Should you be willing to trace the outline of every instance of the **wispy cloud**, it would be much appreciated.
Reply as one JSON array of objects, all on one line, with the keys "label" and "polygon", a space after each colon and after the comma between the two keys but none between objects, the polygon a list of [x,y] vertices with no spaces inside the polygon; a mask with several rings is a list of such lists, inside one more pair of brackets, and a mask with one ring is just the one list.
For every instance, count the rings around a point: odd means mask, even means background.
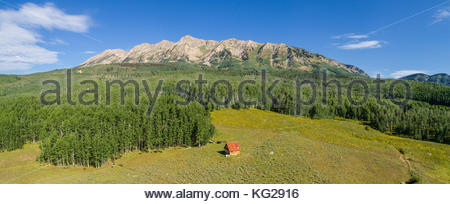
[{"label": "wispy cloud", "polygon": [[348,33],[350,34],[345,34],[331,37],[334,39],[362,39],[370,37],[367,35],[360,34]]},{"label": "wispy cloud", "polygon": [[361,39],[368,38],[368,35],[351,35],[346,38],[355,39]]},{"label": "wispy cloud", "polygon": [[446,4],[450,2],[450,0],[448,0],[441,3],[435,5],[426,9],[425,9],[413,14],[414,15],[407,16],[394,22],[381,27],[366,34],[368,35],[372,35],[376,33],[387,29],[398,24],[405,22],[415,17],[427,12],[445,5]]},{"label": "wispy cloud", "polygon": [[369,35],[350,33],[341,35],[335,36],[331,38],[342,42],[333,43],[333,45],[340,49],[348,50],[365,49],[381,48],[382,46],[382,41],[374,40],[368,40],[369,36]]},{"label": "wispy cloud", "polygon": [[[41,6],[31,3],[22,4],[17,10],[10,10],[6,9],[0,10],[0,70],[9,70],[28,69],[34,65],[45,64],[52,64],[58,62],[58,53],[47,49],[38,44],[45,43],[38,31],[42,28],[49,30],[57,29],[80,33],[86,33],[90,25],[90,17],[83,15],[70,15],[65,13],[54,5],[50,3],[45,4]],[[52,41],[49,43],[61,43],[65,41]]]},{"label": "wispy cloud", "polygon": [[382,46],[382,45],[381,41],[373,40],[371,41],[365,41],[350,43],[338,46],[341,49],[347,50],[362,49],[366,49],[381,48]]},{"label": "wispy cloud", "polygon": [[448,8],[438,10],[434,16],[433,16],[435,20],[434,19],[433,24],[436,23],[443,21],[450,18],[450,7],[446,7]]},{"label": "wispy cloud", "polygon": [[390,74],[393,78],[399,78],[413,74],[420,73],[426,73],[425,71],[417,70],[400,70]]},{"label": "wispy cloud", "polygon": [[95,54],[96,52],[97,51],[92,51],[88,50],[83,52],[85,54]]},{"label": "wispy cloud", "polygon": [[[379,32],[390,28],[396,25],[407,21],[415,17],[425,13],[443,6],[446,4],[450,3],[450,0],[445,1],[440,3],[426,9],[420,11],[411,15],[405,17],[391,23],[378,28],[365,34],[360,34],[350,33],[336,36],[332,36],[333,39],[343,39],[349,41],[342,45],[342,43],[334,43],[334,45],[341,49],[350,50],[361,49],[378,48],[382,48],[382,41],[376,40],[366,40]],[[433,16],[435,19],[434,23],[440,22],[450,17],[450,7],[445,9],[441,9]]]},{"label": "wispy cloud", "polygon": [[55,39],[51,41],[50,40],[49,44],[56,45],[69,45],[69,43],[63,40],[59,39]]}]

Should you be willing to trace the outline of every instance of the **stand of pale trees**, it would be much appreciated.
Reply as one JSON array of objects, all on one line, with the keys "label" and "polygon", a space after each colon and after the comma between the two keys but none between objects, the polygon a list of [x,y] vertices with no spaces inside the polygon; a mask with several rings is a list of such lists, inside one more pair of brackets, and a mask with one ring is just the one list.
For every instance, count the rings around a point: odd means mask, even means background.
[{"label": "stand of pale trees", "polygon": [[0,150],[11,150],[20,148],[28,141],[40,141],[41,152],[39,157],[41,161],[59,165],[79,165],[99,167],[109,159],[119,158],[123,153],[134,150],[147,151],[160,150],[167,147],[190,145],[188,146],[200,146],[206,144],[214,133],[214,128],[211,123],[208,111],[200,104],[193,102],[184,106],[175,106],[175,96],[161,96],[150,116],[146,116],[147,105],[113,105],[109,106],[101,105],[96,106],[66,105],[41,106],[38,100],[30,97],[24,98],[10,99],[1,103],[2,112],[0,116]]}]

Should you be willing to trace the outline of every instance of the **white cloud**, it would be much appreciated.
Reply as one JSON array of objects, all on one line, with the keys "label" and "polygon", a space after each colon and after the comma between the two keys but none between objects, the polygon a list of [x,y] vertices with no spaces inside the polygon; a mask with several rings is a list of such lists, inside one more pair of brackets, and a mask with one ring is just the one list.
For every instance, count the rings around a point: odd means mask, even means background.
[{"label": "white cloud", "polygon": [[450,7],[446,7],[448,8],[438,10],[436,14],[433,16],[435,20],[434,21],[433,23],[437,23],[445,20],[448,18],[450,18]]},{"label": "white cloud", "polygon": [[87,32],[88,28],[90,25],[90,20],[88,16],[82,15],[70,15],[65,13],[50,3],[46,3],[45,5],[41,6],[31,3],[23,4],[19,10],[4,10],[0,11],[0,18],[3,21],[11,22],[16,24],[33,26],[46,28],[47,29],[58,29],[70,31],[75,32]]},{"label": "white cloud", "polygon": [[[90,25],[90,20],[88,16],[80,15],[70,15],[65,13],[53,5],[48,3],[42,6],[31,3],[25,3],[17,10],[0,10],[0,70],[19,70],[28,69],[34,65],[56,63],[58,60],[58,53],[42,47],[39,44],[44,42],[37,31],[41,28],[49,30],[56,29],[82,33],[87,32]],[[65,43],[64,41],[56,39],[54,43]]]},{"label": "white cloud", "polygon": [[97,51],[92,51],[88,50],[83,52],[85,54],[95,54],[96,52]]},{"label": "white cloud", "polygon": [[374,41],[364,41],[352,43],[347,44],[343,45],[341,45],[338,47],[345,50],[362,49],[368,49],[377,48],[381,48],[382,46],[380,41],[372,40]]},{"label": "white cloud", "polygon": [[420,73],[426,73],[425,71],[415,70],[400,70],[390,74],[393,78],[399,78],[413,74]]},{"label": "white cloud", "polygon": [[56,45],[69,45],[69,43],[63,40],[59,39],[55,39],[51,41],[50,40],[49,44]]},{"label": "white cloud", "polygon": [[347,33],[349,34],[345,34],[331,37],[334,39],[346,39],[344,38],[351,39],[364,39],[370,37],[367,35],[361,34]]},{"label": "white cloud", "polygon": [[361,39],[368,38],[368,35],[351,35],[346,38],[355,39]]},{"label": "white cloud", "polygon": [[334,46],[341,49],[347,50],[364,49],[381,48],[383,43],[381,42],[383,41],[373,40],[367,40],[368,37],[369,39],[369,35],[363,34],[347,33],[349,34],[345,34],[337,36],[333,36],[332,38],[338,40],[339,40],[344,43],[333,43]]}]

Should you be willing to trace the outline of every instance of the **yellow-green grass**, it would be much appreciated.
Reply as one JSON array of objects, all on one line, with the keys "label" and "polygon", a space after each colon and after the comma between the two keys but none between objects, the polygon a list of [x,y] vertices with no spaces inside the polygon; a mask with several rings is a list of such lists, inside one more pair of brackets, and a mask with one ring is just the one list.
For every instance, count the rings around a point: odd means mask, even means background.
[{"label": "yellow-green grass", "polygon": [[213,122],[217,130],[214,141],[238,141],[241,145],[241,155],[233,157],[225,157],[222,152],[224,144],[209,144],[205,146],[188,149],[182,148],[169,148],[160,153],[151,153],[131,152],[124,155],[113,164],[109,162],[100,168],[87,168],[79,166],[59,167],[37,162],[36,158],[39,153],[39,144],[27,144],[23,149],[0,153],[0,183],[402,183],[407,182],[432,183],[450,183],[450,145],[413,140],[386,135],[375,130],[368,128],[356,121],[344,120],[313,120],[301,117],[295,117],[253,109],[245,110],[224,109],[212,113]]}]

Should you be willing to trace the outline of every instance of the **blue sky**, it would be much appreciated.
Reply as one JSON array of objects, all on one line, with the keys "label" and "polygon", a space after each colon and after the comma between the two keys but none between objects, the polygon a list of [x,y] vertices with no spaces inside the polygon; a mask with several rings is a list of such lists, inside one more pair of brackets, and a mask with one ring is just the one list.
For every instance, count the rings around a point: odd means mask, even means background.
[{"label": "blue sky", "polygon": [[232,38],[262,42],[284,43],[324,55],[343,63],[356,65],[372,76],[379,72],[384,77],[397,77],[414,72],[424,72],[429,74],[448,73],[450,69],[450,1],[442,0],[398,0],[358,1],[354,0],[265,1],[105,1],[22,1],[0,0],[0,74],[24,74],[76,66],[88,58],[106,49],[118,48],[127,50],[140,43],[154,43],[164,40],[176,41],[183,36],[188,34],[199,38],[211,40],[222,40]]}]

